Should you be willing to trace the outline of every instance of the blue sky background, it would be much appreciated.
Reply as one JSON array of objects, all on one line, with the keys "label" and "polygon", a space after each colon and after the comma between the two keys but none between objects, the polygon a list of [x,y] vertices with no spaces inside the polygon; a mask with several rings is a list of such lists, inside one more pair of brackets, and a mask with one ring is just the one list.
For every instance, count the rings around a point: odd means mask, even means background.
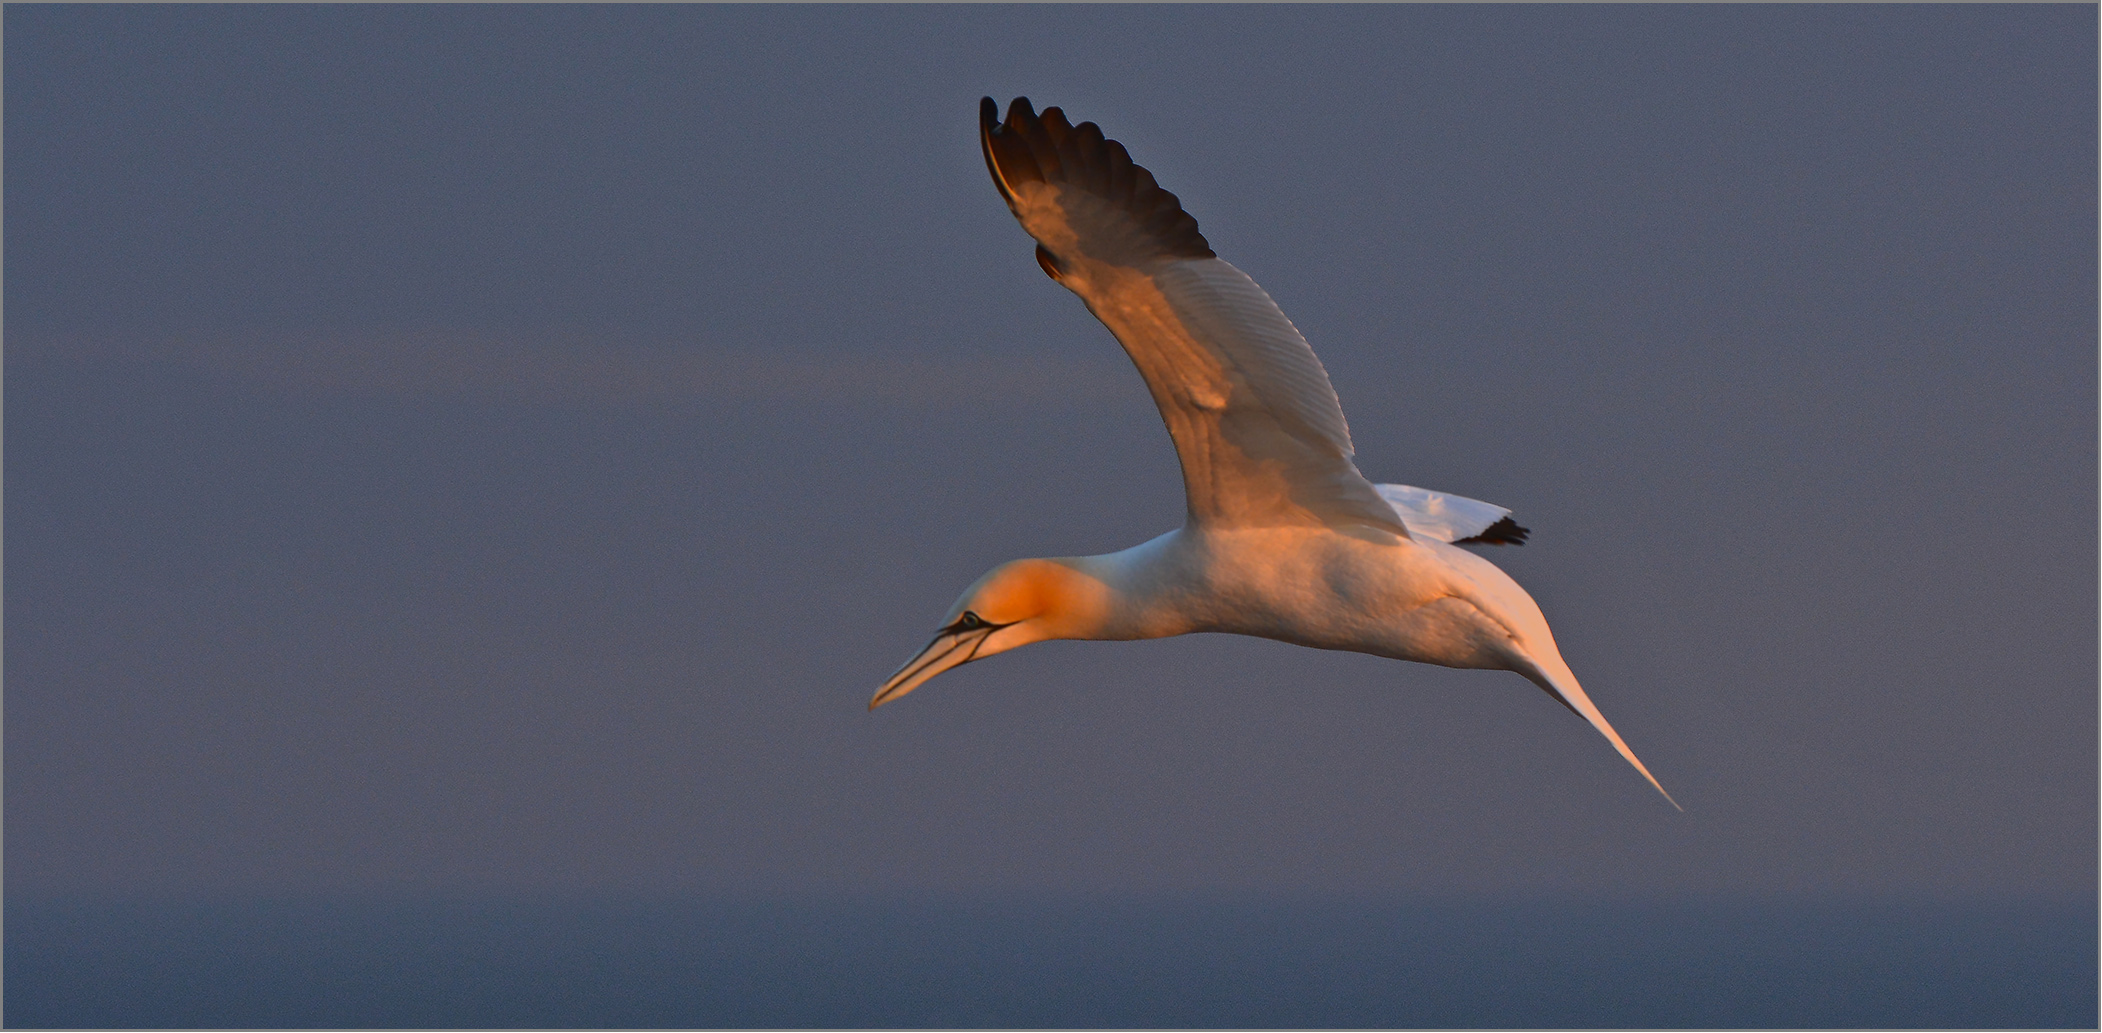
[{"label": "blue sky background", "polygon": [[[9,7],[5,14],[6,858],[9,892],[598,891],[825,894],[1244,891],[1624,897],[1861,894],[2092,899],[2097,876],[2096,11],[2077,6],[1113,8]],[[955,672],[873,715],[865,699],[981,571],[1011,557],[1115,551],[1175,526],[1181,495],[1167,435],[1112,338],[1037,268],[976,154],[975,105],[988,92],[1094,119],[1183,199],[1219,252],[1264,285],[1321,353],[1345,405],[1365,473],[1508,504],[1535,537],[1492,556],[1538,597],[1585,687],[1687,811],[1665,806],[1597,735],[1523,680],[1224,637],[1043,645]]]}]

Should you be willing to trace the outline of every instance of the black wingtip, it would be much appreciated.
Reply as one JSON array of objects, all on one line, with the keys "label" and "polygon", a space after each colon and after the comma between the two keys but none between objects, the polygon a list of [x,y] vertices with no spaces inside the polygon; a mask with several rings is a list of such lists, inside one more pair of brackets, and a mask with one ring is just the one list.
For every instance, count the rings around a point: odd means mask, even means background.
[{"label": "black wingtip", "polygon": [[981,148],[989,171],[1003,199],[1012,211],[1017,204],[1015,190],[1030,183],[1046,181],[1044,170],[1028,138],[1030,131],[1042,135],[1041,124],[1027,97],[1016,97],[1009,106],[1005,123],[1001,122],[998,104],[991,96],[982,98],[980,108]]},{"label": "black wingtip", "polygon": [[981,145],[992,178],[1011,211],[1016,205],[1015,190],[1035,181],[1067,184],[1098,196],[1125,210],[1152,238],[1162,253],[1181,258],[1211,258],[1216,256],[1195,222],[1183,209],[1174,194],[1159,187],[1145,169],[1132,161],[1122,145],[1107,139],[1093,123],[1070,124],[1059,107],[1049,107],[1039,116],[1027,97],[1016,97],[1009,105],[1004,123],[1000,120],[998,103],[988,95],[980,103]]},{"label": "black wingtip", "polygon": [[1002,171],[1003,157],[997,150],[1006,150],[1005,162],[1010,172],[1019,174],[1022,156],[1015,154],[1014,140],[1008,137],[1000,123],[998,103],[991,97],[987,96],[981,99],[980,113],[981,147],[988,170],[1003,200],[1012,211],[1017,201],[1007,173]]},{"label": "black wingtip", "polygon": [[1506,545],[1523,546],[1530,533],[1529,529],[1517,524],[1508,515],[1501,518],[1478,534],[1467,538],[1457,540],[1452,544],[1463,545]]}]

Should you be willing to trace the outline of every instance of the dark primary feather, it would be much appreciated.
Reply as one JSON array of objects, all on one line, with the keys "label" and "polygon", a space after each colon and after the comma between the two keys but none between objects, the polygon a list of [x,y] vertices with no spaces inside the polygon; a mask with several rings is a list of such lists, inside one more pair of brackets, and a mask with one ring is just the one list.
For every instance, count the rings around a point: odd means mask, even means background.
[{"label": "dark primary feather", "polygon": [[1517,524],[1508,516],[1504,516],[1476,535],[1453,542],[1458,545],[1513,545],[1522,546],[1529,535],[1529,529]]},{"label": "dark primary feather", "polygon": [[1133,162],[1122,144],[1107,138],[1092,121],[1072,126],[1058,107],[1049,107],[1039,116],[1026,98],[1016,98],[1010,106],[1005,124],[1000,123],[997,104],[988,96],[981,101],[981,144],[990,173],[1011,210],[1015,207],[1014,188],[1030,183],[1070,186],[1106,200],[1127,213],[1168,257],[1191,259],[1216,257],[1193,217],[1184,212],[1175,194],[1159,187],[1150,172]]}]

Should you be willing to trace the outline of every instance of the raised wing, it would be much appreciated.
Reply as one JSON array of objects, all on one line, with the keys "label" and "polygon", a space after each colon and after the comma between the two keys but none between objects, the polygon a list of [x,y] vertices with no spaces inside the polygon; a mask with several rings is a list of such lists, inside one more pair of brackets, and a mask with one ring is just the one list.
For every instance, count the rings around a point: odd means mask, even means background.
[{"label": "raised wing", "polygon": [[1038,245],[1037,258],[1047,273],[1078,296],[1120,341],[1145,380],[1171,435],[1181,464],[1191,523],[1216,526],[1373,525],[1407,536],[1399,516],[1354,466],[1347,425],[1324,369],[1301,335],[1259,286],[1217,256],[1177,200],[1091,122],[1072,127],[1057,107],[1036,115],[1025,97],[1014,100],[1004,125],[991,97],[981,101],[981,141],[988,166],[1004,200]]},{"label": "raised wing", "polygon": [[1455,544],[1523,545],[1530,531],[1511,520],[1509,509],[1473,499],[1399,484],[1378,484],[1375,489],[1395,510],[1412,534]]}]

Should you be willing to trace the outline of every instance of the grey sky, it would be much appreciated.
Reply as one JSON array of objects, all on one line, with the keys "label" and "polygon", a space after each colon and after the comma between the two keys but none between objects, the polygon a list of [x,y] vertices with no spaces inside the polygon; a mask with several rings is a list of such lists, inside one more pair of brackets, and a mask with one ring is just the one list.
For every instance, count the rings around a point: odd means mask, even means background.
[{"label": "grey sky", "polygon": [[[2092,893],[2097,872],[2096,15],[2093,6],[1100,8],[11,7],[6,14],[6,834],[9,889],[587,888],[817,891],[1218,890],[1632,894],[1713,892]],[[1005,558],[1117,550],[1174,526],[1181,496],[1167,435],[1110,336],[1038,270],[975,152],[979,95],[1029,97],[1098,123],[1181,197],[1219,253],[1264,285],[1322,354],[1369,474],[1511,505],[1534,540],[1490,555],[1538,597],[1585,688],[1688,812],[1674,813],[1589,729],[1523,680],[1228,638],[1040,645],[960,670],[874,715],[862,705],[972,579]]]}]

